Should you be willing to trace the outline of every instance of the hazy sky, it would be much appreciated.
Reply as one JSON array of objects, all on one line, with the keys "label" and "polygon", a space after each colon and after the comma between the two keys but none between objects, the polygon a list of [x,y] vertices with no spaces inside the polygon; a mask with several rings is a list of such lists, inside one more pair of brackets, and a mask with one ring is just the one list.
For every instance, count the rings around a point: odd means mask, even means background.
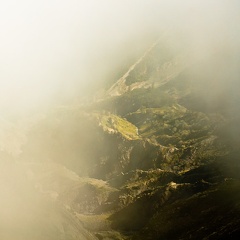
[{"label": "hazy sky", "polygon": [[[93,84],[97,81],[103,79],[105,74],[115,68],[120,61],[115,56],[120,56],[119,51],[124,52],[124,46],[129,43],[133,48],[142,42],[143,36],[160,29],[174,27],[182,29],[187,38],[192,40],[199,52],[209,51],[218,42],[220,46],[228,41],[232,44],[238,43],[232,39],[239,39],[238,33],[239,17],[239,6],[238,1],[211,1],[177,0],[173,1],[141,0],[43,0],[39,1],[29,0],[9,0],[0,2],[0,109],[12,111],[37,107],[41,104],[45,104],[59,94],[70,95],[82,90],[88,84]],[[127,53],[123,53],[121,57],[126,57]],[[198,47],[203,48],[199,51]]]}]

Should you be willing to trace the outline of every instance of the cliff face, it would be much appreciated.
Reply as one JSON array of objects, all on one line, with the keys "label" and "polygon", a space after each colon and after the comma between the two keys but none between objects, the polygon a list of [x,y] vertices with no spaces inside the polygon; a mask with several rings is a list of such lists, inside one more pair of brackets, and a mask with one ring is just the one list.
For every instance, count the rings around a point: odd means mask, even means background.
[{"label": "cliff face", "polygon": [[[12,127],[12,134],[5,133],[15,144],[1,145],[1,156],[9,159],[6,165],[12,173],[8,178],[27,179],[18,186],[12,185],[15,190],[1,200],[3,205],[7,203],[6,199],[24,195],[25,191],[32,194],[20,200],[25,206],[29,200],[30,208],[19,211],[19,218],[26,214],[30,218],[32,232],[26,231],[27,225],[19,226],[19,238],[3,235],[5,239],[73,239],[235,239],[240,232],[239,223],[239,190],[240,183],[239,174],[239,113],[236,57],[223,55],[219,53],[207,59],[191,59],[185,47],[174,52],[159,40],[144,53],[142,57],[135,62],[120,79],[94,102],[79,106],[66,106],[53,109],[37,120],[23,133]],[[8,222],[3,218],[1,223],[7,235],[9,227]],[[38,222],[31,222],[30,210],[38,215]],[[45,222],[44,215],[50,211],[52,216]],[[6,176],[1,174],[3,181],[7,187]],[[13,171],[21,166],[21,173]],[[6,217],[11,217],[13,213],[6,212]],[[39,233],[47,229],[43,235]],[[29,235],[21,235],[21,231]]]}]

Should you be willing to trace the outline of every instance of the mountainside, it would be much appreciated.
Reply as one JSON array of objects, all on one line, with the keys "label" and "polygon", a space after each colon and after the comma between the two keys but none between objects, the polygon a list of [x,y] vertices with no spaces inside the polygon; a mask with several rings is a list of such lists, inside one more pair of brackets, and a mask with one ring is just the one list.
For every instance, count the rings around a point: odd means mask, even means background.
[{"label": "mountainside", "polygon": [[[1,198],[1,209],[6,211],[1,219],[1,237],[6,240],[35,239],[187,239],[236,239],[240,234],[240,196],[239,192],[240,182],[239,176],[240,164],[239,157],[240,149],[238,64],[240,59],[238,53],[231,55],[223,54],[221,50],[208,58],[191,58],[191,51],[170,44],[160,39],[156,42],[138,59],[129,68],[121,78],[92,102],[85,105],[62,106],[51,110],[30,125],[23,133],[18,131],[17,127],[5,127],[0,143],[1,155],[6,161],[1,168],[2,185],[10,186],[13,192],[6,192],[6,198]],[[7,179],[22,179],[19,174],[24,175],[24,182],[13,183],[2,176],[6,167],[12,173]],[[18,229],[9,235],[10,221],[14,211],[19,212],[14,223]],[[18,204],[16,210],[7,199],[25,196]],[[31,224],[31,230],[27,230],[27,225],[18,224],[25,217]],[[10,139],[8,145],[1,142],[7,135]],[[28,205],[28,200],[32,205],[27,209],[21,207]],[[52,216],[45,219],[50,210]],[[22,170],[15,172],[16,165]],[[35,215],[40,216],[33,221]],[[7,124],[2,120],[2,126]]]}]

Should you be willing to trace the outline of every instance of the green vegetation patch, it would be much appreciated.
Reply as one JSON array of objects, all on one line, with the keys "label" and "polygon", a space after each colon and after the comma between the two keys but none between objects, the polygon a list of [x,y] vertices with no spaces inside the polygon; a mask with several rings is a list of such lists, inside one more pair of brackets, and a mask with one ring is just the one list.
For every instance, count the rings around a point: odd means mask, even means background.
[{"label": "green vegetation patch", "polygon": [[135,140],[140,138],[138,134],[138,131],[137,127],[125,119],[113,114],[106,114],[94,113],[94,116],[97,117],[100,127],[101,125],[105,132],[106,131],[111,134],[115,134],[119,133],[123,136],[129,140]]}]

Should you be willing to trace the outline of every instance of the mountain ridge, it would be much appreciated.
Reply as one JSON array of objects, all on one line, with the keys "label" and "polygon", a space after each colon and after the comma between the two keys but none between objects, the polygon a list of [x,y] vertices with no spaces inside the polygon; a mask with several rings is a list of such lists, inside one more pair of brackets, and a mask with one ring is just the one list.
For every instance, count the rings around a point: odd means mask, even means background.
[{"label": "mountain ridge", "polygon": [[[235,239],[239,232],[239,168],[239,113],[236,99],[238,95],[237,70],[234,66],[230,67],[234,60],[218,53],[210,58],[193,61],[188,58],[191,51],[185,52],[186,48],[174,51],[172,47],[167,47],[160,41],[151,46],[128,70],[124,75],[103,94],[101,98],[94,96],[95,100],[87,103],[54,108],[46,112],[45,116],[39,118],[17,137],[18,129],[10,124],[6,125],[12,129],[11,136],[17,144],[18,150],[15,154],[6,147],[1,147],[1,156],[8,159],[2,169],[7,166],[14,176],[14,169],[23,169],[15,177],[21,179],[20,175],[26,179],[26,184],[19,182],[23,192],[14,191],[14,196],[24,196],[25,186],[30,187],[33,198],[44,199],[43,215],[53,204],[52,214],[53,218],[48,219],[49,227],[44,236],[38,235],[39,240],[44,239],[53,231],[63,239],[126,239]],[[220,98],[233,90],[230,101]],[[36,234],[43,229],[35,225]],[[215,92],[213,87],[219,82],[219,87]],[[222,69],[217,69],[219,61]],[[235,90],[230,84],[235,83]],[[23,226],[23,232],[28,230]]]}]

